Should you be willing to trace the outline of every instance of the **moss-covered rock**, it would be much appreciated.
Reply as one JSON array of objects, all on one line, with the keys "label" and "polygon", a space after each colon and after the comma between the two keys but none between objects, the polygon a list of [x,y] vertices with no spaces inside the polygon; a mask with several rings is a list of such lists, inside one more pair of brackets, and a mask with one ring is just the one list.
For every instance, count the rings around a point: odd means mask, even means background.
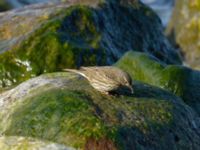
[{"label": "moss-covered rock", "polygon": [[88,81],[81,77],[68,73],[55,73],[53,74],[47,74],[30,80],[21,84],[15,88],[0,95],[0,133],[6,136],[15,136],[32,137],[37,139],[41,139],[57,143],[76,148],[87,149],[99,148],[100,149],[163,149],[187,149],[189,148],[198,149],[200,138],[197,132],[199,125],[197,121],[197,117],[191,108],[187,107],[179,98],[170,93],[155,87],[143,84],[135,81],[134,86],[135,94],[131,96],[122,95],[120,96],[111,96],[102,94],[94,89],[89,85]]},{"label": "moss-covered rock", "polygon": [[45,6],[42,4],[31,7],[25,8],[19,11],[15,10],[6,14],[0,20],[0,34],[0,87],[6,87],[23,81],[46,72],[58,71],[66,67],[73,68],[85,65],[110,65],[117,61],[127,50],[134,49],[147,52],[155,56],[160,60],[169,64],[180,64],[181,61],[178,55],[169,44],[162,33],[162,29],[159,18],[148,8],[139,2],[110,0],[106,1],[97,0],[92,2],[87,1],[75,2],[77,1],[60,4],[46,4]]},{"label": "moss-covered rock", "polygon": [[172,39],[174,38],[176,43],[177,43],[181,50],[182,50],[183,56],[185,59],[185,63],[191,67],[199,70],[200,68],[200,43],[199,45],[200,37],[200,30],[199,32],[200,25],[200,21],[199,17],[200,13],[199,8],[200,10],[200,1],[198,0],[194,0],[190,1],[186,0],[181,0],[183,1],[176,1],[175,10],[174,8],[173,16],[166,32]]},{"label": "moss-covered rock", "polygon": [[0,3],[0,12],[8,10],[11,8],[10,4],[6,1],[5,0],[1,0]]},{"label": "moss-covered rock", "polygon": [[130,73],[133,78],[133,79],[141,81],[151,85],[156,86],[169,91],[180,97],[184,100],[184,102],[191,106],[200,114],[200,108],[199,110],[200,100],[200,92],[199,94],[200,86],[200,72],[191,69],[183,66],[175,65],[167,65],[161,62],[154,57],[148,55],[143,53],[135,52],[127,52],[115,65],[125,70]]},{"label": "moss-covered rock", "polygon": [[[84,0],[80,1],[73,1],[63,4],[51,4],[31,6],[23,9],[5,13],[0,18],[0,86],[5,87],[12,86],[21,82],[24,82],[13,89],[0,89],[0,135],[4,135],[0,139],[0,148],[22,149],[35,143],[33,148],[37,148],[54,143],[58,149],[71,147],[77,149],[109,149],[113,150],[152,149],[160,150],[193,149],[200,149],[200,124],[199,117],[200,111],[199,107],[200,73],[188,68],[173,64],[182,64],[179,57],[162,34],[162,28],[156,14],[138,1],[123,0],[92,1]],[[86,79],[71,73],[51,73],[40,76],[38,75],[48,72],[58,71],[65,67],[74,68],[83,65],[110,65],[114,63],[127,51],[134,49],[145,52],[145,53],[131,51],[124,55],[115,65],[130,73],[134,80],[133,88],[135,93],[131,95],[105,95],[93,89]],[[36,76],[40,77],[27,80]]]}]

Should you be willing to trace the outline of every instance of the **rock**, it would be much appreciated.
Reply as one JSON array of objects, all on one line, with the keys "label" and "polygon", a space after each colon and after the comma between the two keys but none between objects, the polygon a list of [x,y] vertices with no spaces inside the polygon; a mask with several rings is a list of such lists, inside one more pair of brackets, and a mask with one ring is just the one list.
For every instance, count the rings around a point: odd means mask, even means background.
[{"label": "rock", "polygon": [[0,3],[0,12],[5,11],[9,9],[10,9],[11,6],[10,5],[7,1],[3,0],[1,0]]},{"label": "rock", "polygon": [[161,19],[164,26],[166,27],[170,19],[172,12],[172,11],[174,7],[175,0],[140,0],[144,3],[149,6],[158,14]]},{"label": "rock", "polygon": [[68,147],[84,149],[131,149],[142,149],[146,150],[153,149],[159,150],[178,149],[199,149],[200,141],[199,131],[200,123],[196,114],[191,108],[184,104],[182,100],[176,96],[162,89],[136,81],[134,83],[135,94],[132,96],[120,95],[122,96],[114,96],[104,95],[91,87],[87,80],[75,74],[69,73],[52,73],[40,76],[27,81],[12,89],[0,94],[0,134],[7,136],[16,136],[31,137],[64,145]]},{"label": "rock", "polygon": [[166,90],[182,98],[185,103],[189,105],[200,115],[200,81],[200,72],[191,69],[183,66],[177,65],[167,65],[161,62],[157,59],[156,58],[143,53],[135,52],[127,52],[116,64],[116,65],[130,73],[133,77],[135,79],[146,83]]},{"label": "rock", "polygon": [[200,21],[199,17],[200,13],[199,11],[200,7],[200,2],[199,0],[195,0],[191,1],[183,0],[181,1],[177,0],[176,3],[175,10],[174,8],[173,16],[168,27],[167,32],[166,30],[167,35],[171,37],[173,42],[173,37],[180,48],[183,54],[183,56],[185,60],[186,65],[187,65],[195,69],[200,69],[200,48],[199,44],[200,38],[200,33],[199,29]]},{"label": "rock", "polygon": [[[79,2],[78,0],[60,4],[39,4],[0,14],[0,87],[8,87],[11,89],[2,89],[0,95],[0,149],[25,149],[29,147],[36,149],[63,149],[70,150],[74,149],[125,150],[139,149],[148,150],[155,150],[200,149],[200,129],[199,90],[200,72],[180,65],[181,61],[177,52],[171,46],[163,35],[159,18],[148,8],[140,2],[129,0],[124,1],[110,0],[103,2],[86,0]],[[61,70],[66,67],[73,68],[83,65],[110,65],[112,64],[129,72],[134,81],[133,87],[135,93],[131,95],[105,95],[95,90],[85,78],[72,73],[61,72],[47,73]],[[20,85],[13,87],[14,84]]]},{"label": "rock", "polygon": [[13,149],[18,150],[22,150],[26,149],[31,150],[63,150],[74,150],[76,149],[66,147],[62,145],[48,142],[46,142],[39,140],[31,138],[25,137],[10,136],[6,137],[8,136],[4,137],[0,137],[0,149],[5,150],[11,150]]},{"label": "rock", "polygon": [[12,5],[13,8],[20,8],[26,6],[24,5],[28,5],[38,3],[52,3],[65,2],[70,0],[6,0],[8,1],[10,5]]},{"label": "rock", "polygon": [[39,75],[46,72],[51,72],[58,71],[66,67],[73,68],[83,65],[110,65],[114,63],[128,50],[142,51],[152,55],[159,59],[159,60],[168,64],[182,64],[178,54],[167,41],[162,32],[162,28],[160,20],[155,13],[140,2],[128,0],[126,1],[108,0],[107,2],[85,0],[81,2],[77,0],[59,4],[39,4],[0,14],[0,87],[5,87],[10,86]]},{"label": "rock", "polygon": [[[141,0],[142,2],[152,8],[158,15],[161,19],[164,26],[166,26],[168,22],[170,19],[171,13],[172,15],[172,11],[174,4],[174,0],[150,0],[152,1],[146,0]],[[39,3],[53,3],[66,2],[70,0],[7,0],[8,3],[14,8],[19,8],[23,7],[27,5]]]}]

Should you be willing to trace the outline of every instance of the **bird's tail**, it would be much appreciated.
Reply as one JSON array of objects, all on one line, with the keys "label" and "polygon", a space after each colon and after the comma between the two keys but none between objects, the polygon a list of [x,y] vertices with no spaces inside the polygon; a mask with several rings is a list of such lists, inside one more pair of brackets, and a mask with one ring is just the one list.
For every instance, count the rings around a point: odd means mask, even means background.
[{"label": "bird's tail", "polygon": [[75,69],[63,69],[63,71],[76,73],[76,74],[80,74],[81,76],[86,77],[84,73],[82,71]]}]

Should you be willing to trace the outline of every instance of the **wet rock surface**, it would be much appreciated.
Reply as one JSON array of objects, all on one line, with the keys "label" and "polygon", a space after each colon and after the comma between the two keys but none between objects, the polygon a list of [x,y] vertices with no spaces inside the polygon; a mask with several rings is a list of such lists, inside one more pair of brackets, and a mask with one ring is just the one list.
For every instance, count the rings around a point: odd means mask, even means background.
[{"label": "wet rock surface", "polygon": [[89,85],[88,81],[81,77],[70,73],[51,73],[35,78],[23,83],[11,90],[1,94],[0,133],[6,136],[16,136],[33,137],[37,139],[42,139],[65,145],[69,147],[88,149],[96,148],[113,149],[136,149],[140,148],[147,149],[186,149],[190,148],[199,149],[199,126],[198,117],[192,109],[183,103],[181,99],[174,95],[162,89],[139,82],[135,81],[134,84],[135,93],[131,96],[111,96],[102,94],[95,90]]},{"label": "wet rock surface", "polygon": [[1,65],[0,68],[0,85],[3,87],[9,86],[23,81],[37,75],[47,72],[59,71],[65,67],[71,68],[78,67],[82,65],[110,65],[115,63],[127,50],[142,51],[158,58],[159,60],[168,64],[181,64],[181,61],[178,52],[172,47],[164,36],[163,37],[161,22],[154,12],[139,2],[130,2],[130,3],[114,1],[103,2],[93,1],[93,4],[89,1],[74,1],[69,3],[57,4],[40,4],[1,14],[0,19],[0,53],[1,51],[0,60]]},{"label": "wet rock surface", "polygon": [[[136,149],[153,150],[200,149],[200,113],[199,106],[200,72],[183,66],[178,53],[169,43],[163,34],[160,20],[153,11],[140,2],[128,0],[124,1],[111,0],[107,1],[77,1],[61,3],[38,4],[0,14],[0,111],[0,149],[24,149],[28,148],[36,149],[73,150],[71,149],[128,150]],[[59,72],[64,68],[76,68],[83,65],[87,66],[100,65],[113,65],[122,69],[130,74],[133,80],[134,94],[114,95],[106,95],[95,90],[86,79],[73,73]]]},{"label": "wet rock surface", "polygon": [[131,52],[129,52],[123,56],[116,64],[117,65],[121,68],[128,71],[135,79],[166,90],[182,98],[183,101],[187,104],[191,106],[194,110],[200,114],[199,104],[200,101],[199,96],[200,98],[200,93],[198,92],[200,89],[200,71],[193,70],[190,68],[184,66],[176,65],[167,65],[160,62],[154,57],[148,55],[143,53]]},{"label": "wet rock surface", "polygon": [[[171,15],[173,7],[174,7],[174,0],[141,0],[142,2],[152,8],[158,14],[161,19],[164,26],[166,26],[167,25]],[[54,3],[63,2],[67,2],[67,0],[7,0],[12,7],[15,8],[19,8],[24,6],[27,5],[38,3],[49,3],[47,2]],[[5,0],[2,0],[4,4],[5,2]]]}]

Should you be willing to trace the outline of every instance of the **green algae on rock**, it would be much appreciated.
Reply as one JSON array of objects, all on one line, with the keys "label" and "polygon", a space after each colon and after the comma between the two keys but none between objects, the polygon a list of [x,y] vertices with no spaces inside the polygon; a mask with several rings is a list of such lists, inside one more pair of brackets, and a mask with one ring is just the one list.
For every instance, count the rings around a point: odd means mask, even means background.
[{"label": "green algae on rock", "polygon": [[200,114],[200,109],[198,108],[200,99],[200,93],[198,92],[200,89],[200,72],[191,69],[183,66],[177,65],[167,65],[161,62],[154,57],[150,56],[147,54],[138,52],[134,52],[130,51],[125,54],[115,65],[129,72],[133,79],[141,81],[151,85],[156,86],[169,91],[182,98],[186,104],[190,105],[192,107]]},{"label": "green algae on rock", "polygon": [[0,12],[8,10],[11,8],[10,4],[6,1],[5,0],[1,0],[0,3]]},{"label": "green algae on rock", "polygon": [[[27,41],[22,42],[23,44],[15,50],[20,59],[29,60],[31,64],[32,70],[36,75],[42,74],[44,72],[50,72],[60,70],[64,67],[76,67],[81,65],[102,65],[106,63],[104,59],[105,55],[105,52],[99,48],[98,43],[100,36],[93,22],[93,16],[92,11],[87,7],[81,6],[72,7],[67,9],[63,19],[53,19],[47,23],[42,27],[35,32]],[[70,26],[70,23],[74,23],[69,30],[67,27]],[[98,57],[102,57],[101,61]],[[81,43],[85,43],[82,46]]]},{"label": "green algae on rock", "polygon": [[[14,82],[19,82],[28,78],[39,75],[45,72],[50,72],[60,70],[65,67],[76,67],[81,65],[103,65],[106,63],[104,58],[105,54],[104,50],[99,48],[98,43],[100,36],[96,30],[94,25],[92,21],[93,19],[92,12],[89,8],[82,6],[75,6],[77,7],[72,7],[65,11],[65,17],[50,20],[44,25],[34,33],[30,36],[28,40],[24,40],[21,45],[18,46],[11,51],[8,51],[1,55],[2,59],[1,60],[2,62],[0,72],[1,70],[1,84],[3,87],[14,84]],[[68,29],[64,26],[68,26],[67,20],[73,21],[73,29]],[[81,43],[89,43],[82,45],[81,47]],[[69,37],[69,40],[64,40]],[[67,32],[68,34],[63,33]],[[65,24],[62,22],[66,22]],[[7,59],[4,61],[2,60]]]},{"label": "green algae on rock", "polygon": [[[77,2],[77,1],[58,4],[36,5],[21,9],[20,11],[14,10],[15,17],[12,12],[9,12],[2,17],[0,23],[0,87],[5,87],[22,82],[23,81],[46,72],[51,72],[58,71],[64,68],[75,68],[80,66],[103,65],[110,65],[116,62],[127,50],[134,49],[147,52],[155,56],[160,60],[169,64],[181,64],[181,61],[177,53],[176,53],[163,35],[160,20],[151,10],[139,2],[128,2],[114,0],[110,1],[105,1],[97,0],[91,3],[85,1]],[[6,15],[13,19],[7,20]],[[35,14],[31,12],[38,12]]]},{"label": "green algae on rock", "polygon": [[[119,96],[119,97],[104,95],[92,88],[85,79],[70,73],[51,73],[34,78],[21,84],[15,88],[0,95],[0,133],[6,136],[15,136],[32,137],[66,145],[71,147],[85,149],[93,147],[102,148],[107,148],[111,146],[111,149],[133,149],[137,148],[150,149],[176,149],[182,147],[188,148],[192,145],[194,149],[198,147],[200,137],[193,128],[193,122],[198,125],[197,119],[195,113],[188,107],[177,97],[161,89],[137,82],[134,83],[135,95],[131,96]],[[188,139],[188,136],[193,137],[192,139]]]}]

